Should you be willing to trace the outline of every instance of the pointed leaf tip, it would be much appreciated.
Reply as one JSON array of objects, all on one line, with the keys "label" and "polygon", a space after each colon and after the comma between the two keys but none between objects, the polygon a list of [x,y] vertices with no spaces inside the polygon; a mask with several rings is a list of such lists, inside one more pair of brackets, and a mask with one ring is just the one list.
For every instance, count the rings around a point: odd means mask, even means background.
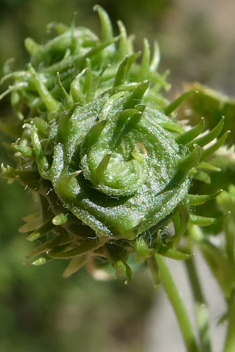
[{"label": "pointed leaf tip", "polygon": [[184,101],[190,96],[193,94],[197,93],[196,92],[195,90],[191,90],[186,92],[181,95],[166,107],[163,111],[164,114],[168,116],[169,115],[177,108],[178,108],[180,104]]},{"label": "pointed leaf tip", "polygon": [[148,80],[144,80],[144,81],[140,83],[130,95],[124,104],[123,108],[125,109],[129,108],[133,108],[140,104],[142,100],[145,93],[149,87],[150,83]]},{"label": "pointed leaf tip", "polygon": [[96,5],[93,7],[94,11],[97,11],[100,19],[101,24],[102,36],[102,41],[104,42],[109,41],[113,39],[113,31],[111,22],[109,17],[106,11],[99,5]]}]

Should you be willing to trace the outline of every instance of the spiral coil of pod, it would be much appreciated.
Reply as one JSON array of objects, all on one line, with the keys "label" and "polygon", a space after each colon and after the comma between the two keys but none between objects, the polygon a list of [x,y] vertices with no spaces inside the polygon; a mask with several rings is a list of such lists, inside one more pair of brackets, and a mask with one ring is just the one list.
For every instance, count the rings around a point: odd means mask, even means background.
[{"label": "spiral coil of pod", "polygon": [[[228,131],[216,140],[223,126],[223,118],[212,131],[200,137],[204,129],[204,119],[197,126],[186,132],[171,115],[180,103],[194,92],[187,92],[169,105],[159,92],[160,87],[168,88],[164,76],[156,72],[160,56],[156,45],[151,59],[149,43],[145,40],[142,58],[138,64],[139,53],[134,52],[131,38],[127,37],[123,24],[119,21],[120,36],[114,37],[108,15],[101,7],[96,6],[102,25],[102,40],[85,28],[68,28],[61,24],[54,24],[59,36],[44,45],[39,45],[30,39],[26,39],[26,47],[32,57],[26,71],[13,72],[6,75],[2,81],[13,79],[13,83],[3,95],[10,93],[12,105],[18,119],[20,133],[16,142],[11,147],[15,152],[16,168],[2,166],[3,177],[18,180],[38,195],[41,206],[40,217],[30,216],[21,231],[26,232],[36,227],[28,237],[30,241],[41,239],[42,243],[27,257],[34,258],[32,264],[39,265],[54,259],[72,259],[64,275],[68,276],[87,263],[93,268],[97,267],[101,258],[111,264],[118,274],[124,274],[130,282],[131,270],[127,262],[130,254],[134,253],[142,260],[151,258],[155,252],[178,260],[190,258],[191,254],[178,253],[177,248],[189,222],[205,225],[220,221],[213,218],[202,218],[190,214],[190,205],[203,203],[213,196],[188,195],[193,178],[207,180],[208,158],[225,142]],[[160,230],[173,221],[176,233],[164,240]],[[50,238],[44,239],[49,232]],[[214,144],[205,147],[214,140]]]}]

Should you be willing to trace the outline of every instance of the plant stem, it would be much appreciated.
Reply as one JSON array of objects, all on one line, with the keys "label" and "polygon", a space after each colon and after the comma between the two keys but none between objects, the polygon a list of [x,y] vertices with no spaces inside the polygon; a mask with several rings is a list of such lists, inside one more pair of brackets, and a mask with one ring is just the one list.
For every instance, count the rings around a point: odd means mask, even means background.
[{"label": "plant stem", "polygon": [[167,295],[171,303],[173,308],[183,337],[187,352],[199,352],[199,351],[190,320],[187,312],[179,292],[177,288],[170,272],[162,256],[156,253],[156,257],[159,269],[162,284]]},{"label": "plant stem", "polygon": [[194,299],[195,313],[197,326],[199,334],[202,352],[212,352],[209,333],[209,316],[208,307],[204,298],[199,280],[197,272],[195,267],[195,263],[194,259],[190,259],[185,261],[185,263]]},{"label": "plant stem", "polygon": [[228,321],[229,325],[228,326],[227,333],[224,350],[223,352],[234,352],[235,350],[235,290],[233,290],[231,295],[229,307],[229,317]]}]

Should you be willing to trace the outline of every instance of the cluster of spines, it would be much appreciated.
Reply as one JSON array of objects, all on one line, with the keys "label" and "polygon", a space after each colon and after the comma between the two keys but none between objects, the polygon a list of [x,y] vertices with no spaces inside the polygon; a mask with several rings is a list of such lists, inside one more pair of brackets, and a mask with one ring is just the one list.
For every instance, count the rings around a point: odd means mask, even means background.
[{"label": "cluster of spines", "polygon": [[[68,221],[71,214],[60,213],[47,220],[42,226],[34,231],[28,238],[30,241],[39,239],[50,231],[54,231],[60,234],[41,245],[29,255],[30,258],[40,254],[47,253],[32,262],[36,265],[43,264],[55,258],[73,259],[65,272],[66,277],[82,266],[88,260],[87,256],[96,257],[106,257],[118,272],[126,275],[130,280],[130,270],[126,262],[119,258],[116,252],[109,243],[109,239],[105,237],[98,237],[90,239],[85,239],[83,244],[81,241],[76,242],[70,234],[65,235],[63,227]],[[132,246],[127,246],[130,253],[134,249],[139,257],[146,259],[150,257],[156,251],[161,254],[176,259],[185,259],[190,256],[175,250],[189,222],[197,225],[206,226],[215,223],[222,219],[205,218],[189,214],[190,205],[195,205],[202,204],[218,194],[213,195],[189,195],[186,200],[178,205],[176,213],[173,217],[173,221],[175,226],[175,235],[169,239],[167,243],[163,243],[154,248],[149,248],[142,237],[138,236],[135,240],[130,242]],[[220,122],[213,130],[201,137],[198,137],[204,129],[204,121],[203,118],[199,125],[188,131],[176,136],[177,143],[186,145],[190,152],[186,158],[182,161],[179,169],[178,176],[191,172],[192,177],[198,178],[198,172],[200,176],[200,168],[212,170],[211,164],[204,161],[207,158],[223,143],[227,136],[227,132],[209,147],[201,152],[201,149],[216,138],[219,134],[223,126],[223,118]],[[29,170],[15,170],[9,167],[5,168],[2,166],[3,176],[13,179],[18,179],[25,184],[29,178]],[[41,153],[40,144],[37,151],[28,147],[17,148],[17,145],[13,145],[13,149],[29,158],[38,152],[38,156],[43,157]],[[138,100],[141,92],[142,96],[146,88],[146,83],[139,85],[137,89],[132,94],[132,99],[128,98],[126,103],[127,107],[131,107],[134,96],[138,93]],[[30,174],[30,178],[32,183],[31,188],[36,189]],[[117,247],[112,242],[113,248]]]},{"label": "cluster of spines", "polygon": [[[31,111],[30,115],[36,114],[40,111],[58,112],[66,108],[71,108],[74,102],[84,104],[93,100],[94,96],[111,87],[114,79],[114,87],[120,86],[122,82],[119,78],[123,74],[116,75],[117,67],[128,57],[127,61],[122,69],[128,71],[132,65],[128,80],[130,85],[134,82],[140,82],[150,78],[153,85],[149,93],[149,99],[156,102],[159,106],[166,105],[166,100],[158,93],[161,87],[169,88],[169,86],[165,81],[165,75],[161,76],[157,71],[159,60],[159,52],[157,44],[155,42],[152,60],[149,55],[151,55],[149,42],[144,39],[144,48],[141,64],[134,64],[140,53],[135,53],[132,44],[132,38],[127,37],[126,31],[124,26],[119,20],[118,24],[120,33],[117,37],[114,37],[111,23],[107,14],[100,6],[95,6],[100,18],[102,29],[102,37],[100,41],[93,33],[89,32],[88,34],[92,43],[90,45],[82,43],[76,38],[76,29],[73,24],[71,28],[64,27],[60,24],[54,25],[59,35],[59,36],[45,45],[38,45],[31,39],[26,39],[26,47],[32,58],[27,71],[21,71],[9,73],[3,77],[2,82],[11,79],[16,82],[5,91],[0,98],[9,93],[12,93],[12,105],[21,121],[25,119],[21,110],[21,100],[29,107]],[[59,61],[44,67],[44,61],[48,55],[53,55],[57,45],[64,47],[64,36],[68,31],[70,39],[67,38],[69,48],[65,50],[64,57]],[[41,65],[36,61],[38,56],[41,61]],[[115,45],[119,40],[119,45],[117,49]],[[82,50],[77,50],[83,45]],[[70,94],[67,93],[70,86]]]},{"label": "cluster of spines", "polygon": [[[144,94],[148,88],[145,100],[152,99],[154,93],[156,101],[162,97],[155,94],[164,83],[164,79],[156,71],[159,59],[157,44],[151,61],[149,43],[145,39],[142,60],[140,65],[133,65],[139,54],[133,52],[130,38],[127,38],[123,24],[119,21],[120,37],[113,37],[112,28],[107,15],[101,8],[97,6],[102,26],[102,40],[96,47],[91,49],[82,57],[75,57],[75,64],[82,62],[83,66],[81,72],[73,72],[73,78],[56,72],[61,71],[66,71],[70,64],[71,58],[68,52],[62,61],[47,68],[41,72],[37,72],[31,63],[28,67],[28,71],[9,74],[3,80],[13,78],[17,82],[5,93],[12,92],[12,104],[21,119],[25,119],[19,110],[20,92],[24,91],[26,102],[33,111],[38,111],[43,105],[47,112],[46,122],[43,118],[31,117],[32,124],[25,124],[26,130],[31,130],[32,147],[29,141],[28,133],[23,134],[20,142],[12,145],[12,149],[27,163],[32,160],[36,160],[41,176],[46,179],[51,179],[50,168],[56,169],[56,164],[50,166],[40,142],[39,133],[48,137],[49,124],[60,111],[67,110],[72,114],[73,108],[76,104],[83,105],[92,101],[97,93],[111,98],[120,92],[129,92],[124,106],[123,117],[128,118],[134,114],[141,115],[145,106],[140,104]],[[131,270],[126,262],[130,253],[135,252],[142,260],[151,258],[155,252],[178,260],[186,259],[192,256],[175,250],[189,223],[205,226],[215,223],[221,219],[199,217],[190,213],[190,206],[202,204],[216,195],[190,195],[178,205],[174,213],[169,216],[168,221],[174,220],[175,234],[165,241],[161,241],[160,230],[150,229],[155,237],[155,244],[152,248],[146,242],[143,234],[139,234],[142,222],[136,228],[136,239],[129,241],[115,241],[105,236],[97,237],[93,232],[93,238],[89,232],[87,236],[75,236],[71,230],[74,217],[70,212],[66,213],[57,209],[52,217],[44,219],[41,227],[37,227],[27,238],[31,241],[41,239],[49,232],[54,232],[56,236],[43,243],[30,254],[29,258],[40,255],[32,264],[39,265],[54,259],[72,259],[65,273],[66,277],[77,270],[89,260],[98,257],[104,257],[116,269],[117,273],[124,274],[129,281],[131,277]],[[188,174],[193,178],[209,183],[209,176],[205,170],[212,170],[217,171],[210,163],[205,161],[223,144],[227,136],[228,131],[214,143],[205,149],[201,149],[218,137],[223,125],[223,118],[213,130],[200,137],[204,129],[204,119],[198,125],[189,131],[180,134],[176,133],[176,143],[186,146],[189,152],[179,165],[179,169],[173,181],[177,183],[183,177]],[[12,180],[17,179],[33,190],[38,190],[40,178],[36,170],[6,168],[2,166],[3,176]],[[115,55],[116,63],[112,68],[102,67],[94,73],[91,62],[92,58],[105,49],[115,44],[119,39],[119,48]],[[192,92],[188,92],[164,108],[164,113],[169,116],[175,109]],[[28,39],[26,46],[31,54],[38,49],[37,45]],[[100,175],[104,172],[110,156],[106,155],[100,164]],[[164,128],[177,132],[171,124],[166,121]],[[22,231],[29,230],[32,225],[22,227]],[[65,28],[57,26],[59,33],[64,32]],[[80,171],[76,171],[69,176],[76,177]],[[153,86],[148,90],[150,77]],[[106,84],[111,77],[112,85]],[[68,85],[70,79],[69,90],[64,87]],[[31,86],[34,92],[33,96],[30,91]],[[82,225],[83,233],[86,226]],[[38,95],[35,99],[35,89]],[[58,102],[58,96],[63,98]],[[46,200],[48,195],[43,194]],[[48,86],[55,87],[50,90]]]},{"label": "cluster of spines", "polygon": [[[94,232],[94,237],[76,237],[66,230],[66,225],[73,221],[73,217],[71,213],[58,213],[50,218],[28,236],[28,240],[32,241],[40,239],[50,231],[54,232],[56,236],[43,243],[32,252],[28,257],[31,258],[40,255],[38,259],[34,260],[32,264],[40,265],[54,259],[71,259],[71,262],[63,275],[68,276],[77,270],[89,260],[99,257],[105,258],[111,263],[118,273],[123,274],[130,280],[131,270],[126,262],[130,253],[135,252],[137,256],[143,260],[149,258],[156,252],[164,256],[179,260],[190,258],[191,255],[179,252],[176,249],[189,223],[204,226],[212,225],[222,220],[221,219],[201,217],[190,213],[190,207],[202,204],[211,199],[219,194],[219,192],[213,195],[188,195],[186,199],[178,205],[174,213],[168,218],[168,222],[173,221],[175,229],[175,234],[162,242],[160,239],[160,229],[149,229],[156,238],[154,247],[149,246],[144,239],[144,234],[138,235],[135,240],[129,241],[115,241],[105,236],[97,237]],[[227,132],[214,143],[207,148],[201,151],[201,149],[216,138],[219,134],[223,126],[223,118],[214,129],[201,137],[199,136],[205,127],[203,118],[199,125],[186,132],[176,136],[176,141],[187,146],[190,152],[188,156],[182,162],[178,174],[191,172],[192,176],[198,178],[197,174],[201,168],[210,170],[214,168],[210,163],[205,161],[224,141],[227,135]],[[12,179],[19,179],[23,184],[27,183],[28,175],[24,174],[30,171],[16,170],[9,167],[5,168],[2,165],[3,176]],[[32,227],[32,223],[21,228],[23,232]],[[32,178],[32,183],[31,187],[35,189],[35,183]],[[25,220],[32,220],[30,217]]]}]

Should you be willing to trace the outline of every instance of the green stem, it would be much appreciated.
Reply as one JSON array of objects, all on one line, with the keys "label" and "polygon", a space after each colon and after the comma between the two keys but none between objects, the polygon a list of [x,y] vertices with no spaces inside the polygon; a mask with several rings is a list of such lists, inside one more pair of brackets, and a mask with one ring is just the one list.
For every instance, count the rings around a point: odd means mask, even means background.
[{"label": "green stem", "polygon": [[170,272],[163,258],[159,254],[155,254],[159,269],[162,284],[174,310],[184,341],[187,351],[188,352],[199,352],[197,344],[192,327],[189,317],[181,297]]},{"label": "green stem", "polygon": [[234,352],[235,350],[235,290],[233,290],[230,301],[229,310],[229,314],[227,334],[225,344],[224,351],[222,352]]},{"label": "green stem", "polygon": [[199,280],[196,269],[194,259],[190,259],[185,261],[185,263],[193,295],[194,301],[195,313],[197,326],[201,345],[202,352],[212,352],[209,333],[209,314],[208,307],[204,298]]}]

